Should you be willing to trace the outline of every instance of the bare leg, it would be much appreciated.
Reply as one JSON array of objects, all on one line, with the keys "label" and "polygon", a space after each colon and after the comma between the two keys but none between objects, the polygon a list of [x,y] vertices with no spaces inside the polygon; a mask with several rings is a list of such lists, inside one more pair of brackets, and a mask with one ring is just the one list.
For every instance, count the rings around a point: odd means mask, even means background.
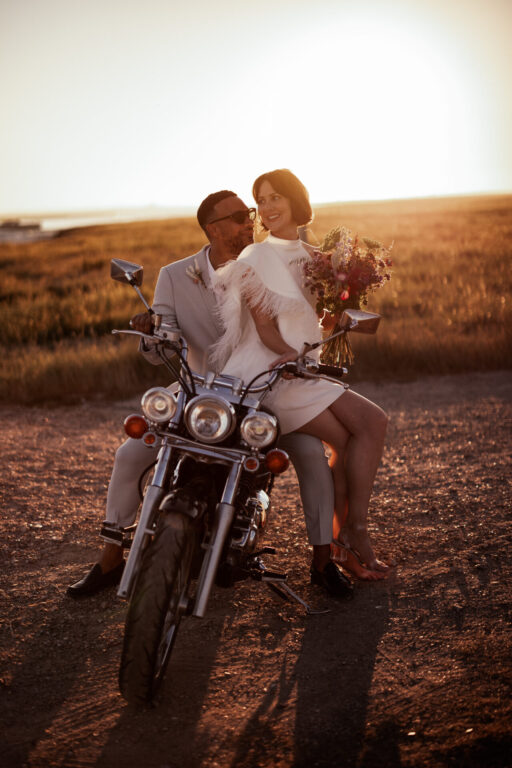
[{"label": "bare leg", "polygon": [[333,531],[336,538],[342,534],[348,539],[347,543],[354,547],[368,567],[373,570],[383,570],[387,567],[377,561],[369,540],[367,529],[368,507],[376,472],[381,459],[387,422],[387,415],[377,406],[354,392],[347,391],[328,408],[299,430],[319,437],[331,446],[333,453],[331,461],[335,482],[336,511]]},{"label": "bare leg", "polygon": [[368,509],[376,473],[381,460],[388,418],[383,410],[370,401],[351,391],[347,391],[344,395],[332,404],[330,409],[351,433],[346,453],[345,466],[348,485],[348,515],[345,521],[336,516],[335,528],[339,527],[338,536],[342,532],[347,543],[358,552],[363,562],[372,570],[387,570],[387,566],[378,561],[371,546],[367,530]]}]

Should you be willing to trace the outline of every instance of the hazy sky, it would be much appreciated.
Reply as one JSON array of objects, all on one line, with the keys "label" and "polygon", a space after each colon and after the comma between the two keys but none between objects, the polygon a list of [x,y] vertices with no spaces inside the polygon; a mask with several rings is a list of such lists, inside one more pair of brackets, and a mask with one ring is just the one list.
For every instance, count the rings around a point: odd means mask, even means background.
[{"label": "hazy sky", "polygon": [[314,202],[490,191],[512,191],[512,45],[512,0],[259,0],[39,0],[0,0],[0,213],[151,205],[197,205],[207,193],[222,188],[236,189],[249,203],[252,180],[266,170],[288,166],[304,180]]}]

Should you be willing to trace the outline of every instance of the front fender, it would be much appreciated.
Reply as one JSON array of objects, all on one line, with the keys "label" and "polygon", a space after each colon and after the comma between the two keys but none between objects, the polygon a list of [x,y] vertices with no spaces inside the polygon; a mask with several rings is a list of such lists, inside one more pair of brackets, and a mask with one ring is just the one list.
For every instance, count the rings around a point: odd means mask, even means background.
[{"label": "front fender", "polygon": [[163,499],[159,507],[160,511],[164,513],[172,511],[187,515],[193,519],[199,519],[204,513],[208,505],[206,499],[202,498],[194,492],[194,488],[186,487],[188,488],[175,489],[166,495]]}]

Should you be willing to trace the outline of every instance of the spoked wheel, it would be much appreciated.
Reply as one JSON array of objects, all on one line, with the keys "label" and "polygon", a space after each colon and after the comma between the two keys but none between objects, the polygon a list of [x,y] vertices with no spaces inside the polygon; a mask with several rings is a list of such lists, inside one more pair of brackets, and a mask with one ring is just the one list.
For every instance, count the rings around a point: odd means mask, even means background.
[{"label": "spoked wheel", "polygon": [[177,635],[181,618],[186,606],[188,586],[188,577],[183,584],[184,575],[184,567],[179,567],[177,574],[176,579],[173,585],[170,604],[165,617],[161,638],[156,657],[155,671],[153,687],[153,695],[156,693],[165,674],[167,666]]},{"label": "spoked wheel", "polygon": [[120,691],[126,700],[134,704],[146,704],[152,701],[162,681],[176,638],[181,618],[187,607],[191,565],[196,539],[196,532],[193,520],[186,515],[171,511],[165,515],[159,523],[153,540],[146,550],[140,573],[128,610],[119,676]]}]

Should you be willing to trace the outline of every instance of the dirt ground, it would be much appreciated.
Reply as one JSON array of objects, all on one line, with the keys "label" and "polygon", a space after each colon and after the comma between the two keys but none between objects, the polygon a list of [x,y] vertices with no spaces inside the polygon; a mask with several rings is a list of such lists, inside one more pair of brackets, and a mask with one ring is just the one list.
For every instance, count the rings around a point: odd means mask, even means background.
[{"label": "dirt ground", "polygon": [[112,590],[79,603],[66,598],[65,587],[80,577],[95,559],[113,453],[122,438],[121,420],[132,408],[125,403],[30,409],[0,408],[2,428],[1,609],[1,766],[127,768],[306,768],[418,768],[440,766],[501,768],[512,765],[511,633],[511,512],[512,373],[502,372],[426,379],[410,383],[355,387],[384,407],[391,416],[386,452],[372,502],[371,529],[379,554],[396,559],[397,569],[390,579],[375,585],[357,584],[354,601],[337,604],[308,583],[309,555],[293,472],[278,480],[267,541],[279,549],[266,565],[287,570],[291,587],[314,605],[330,607],[328,614],[307,616],[298,605],[281,601],[263,586],[245,582],[230,590],[215,589],[206,619],[186,619],[182,626],[157,710],[133,712],[120,697],[116,681],[126,606]]}]

